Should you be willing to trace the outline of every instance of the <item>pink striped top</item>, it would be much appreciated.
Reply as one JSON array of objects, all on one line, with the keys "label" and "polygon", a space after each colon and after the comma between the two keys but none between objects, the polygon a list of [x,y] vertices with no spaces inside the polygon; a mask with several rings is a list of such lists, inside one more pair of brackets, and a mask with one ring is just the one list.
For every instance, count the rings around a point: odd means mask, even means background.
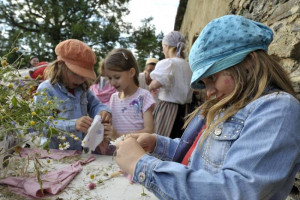
[{"label": "pink striped top", "polygon": [[110,105],[112,116],[112,124],[117,132],[121,134],[122,133],[126,133],[135,132],[140,130],[144,128],[143,113],[147,111],[151,106],[154,106],[155,102],[150,92],[142,88],[138,88],[138,90],[131,96],[124,99],[119,99],[119,91],[111,95],[110,101]]}]

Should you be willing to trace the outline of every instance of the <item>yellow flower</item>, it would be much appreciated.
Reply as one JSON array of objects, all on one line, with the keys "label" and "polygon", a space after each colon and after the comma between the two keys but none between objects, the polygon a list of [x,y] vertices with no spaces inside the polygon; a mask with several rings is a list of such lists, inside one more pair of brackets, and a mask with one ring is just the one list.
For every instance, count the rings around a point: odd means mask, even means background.
[{"label": "yellow flower", "polygon": [[53,120],[55,118],[53,116],[49,116],[48,118],[49,120]]},{"label": "yellow flower", "polygon": [[54,124],[56,125],[57,123],[55,120]]},{"label": "yellow flower", "polygon": [[13,84],[11,82],[8,86],[9,88],[13,88]]},{"label": "yellow flower", "polygon": [[35,88],[34,85],[30,85],[30,89],[34,89]]},{"label": "yellow flower", "polygon": [[50,163],[52,161],[48,160],[47,159],[47,163]]},{"label": "yellow flower", "polygon": [[90,179],[94,179],[95,177],[94,173],[93,175],[92,173],[90,176]]},{"label": "yellow flower", "polygon": [[34,116],[38,115],[35,113],[37,112],[35,112],[30,113]]},{"label": "yellow flower", "polygon": [[30,121],[30,125],[33,125],[31,126],[35,125],[35,121]]},{"label": "yellow flower", "polygon": [[28,79],[29,79],[29,76],[26,76],[23,78]]},{"label": "yellow flower", "polygon": [[1,65],[4,67],[8,66],[8,63],[6,59],[4,59],[1,61]]},{"label": "yellow flower", "polygon": [[45,171],[44,169],[44,173],[47,173],[48,172],[47,168]]},{"label": "yellow flower", "polygon": [[44,92],[40,93],[44,96],[46,96],[46,93]]},{"label": "yellow flower", "polygon": [[50,101],[47,101],[48,106],[49,105],[53,104],[52,101],[48,100]]}]

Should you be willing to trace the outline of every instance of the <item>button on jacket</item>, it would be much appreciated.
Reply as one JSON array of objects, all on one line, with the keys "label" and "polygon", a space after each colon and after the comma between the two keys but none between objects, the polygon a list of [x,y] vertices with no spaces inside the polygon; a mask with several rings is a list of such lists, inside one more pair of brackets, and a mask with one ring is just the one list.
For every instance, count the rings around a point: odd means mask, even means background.
[{"label": "button on jacket", "polygon": [[[83,116],[89,116],[93,118],[97,114],[101,111],[105,111],[110,112],[109,108],[105,105],[101,103],[93,93],[89,90],[85,91],[80,87],[74,88],[74,95],[69,92],[64,86],[59,83],[52,85],[48,79],[40,84],[37,90],[38,93],[44,92],[47,94],[48,98],[52,99],[56,97],[59,104],[57,109],[59,110],[58,117],[64,119],[60,120],[56,120],[57,124],[54,126],[65,131],[70,132],[74,134],[81,139],[83,139],[83,135],[82,132],[76,130],[75,125],[77,119]],[[70,150],[81,150],[81,141],[76,141],[72,138],[68,137],[66,141],[70,143]],[[59,140],[55,137],[51,138],[50,148],[58,149]],[[38,102],[42,101],[43,95],[39,95],[35,97],[35,102]]]},{"label": "button on jacket", "polygon": [[[205,123],[204,119],[199,115],[195,116],[185,131],[181,139],[171,139],[157,135],[156,147],[151,155],[144,155],[138,162],[135,169],[133,180],[141,183],[161,199],[182,199],[187,200],[191,199],[228,200],[246,200],[267,199],[278,200],[285,199],[293,186],[295,176],[300,166],[300,103],[292,96],[284,92],[275,92],[263,96],[247,105],[226,121],[218,125],[210,134],[200,147],[199,145],[200,139],[190,158],[188,167],[180,163]],[[141,181],[137,178],[141,171],[145,174],[145,178]]]}]

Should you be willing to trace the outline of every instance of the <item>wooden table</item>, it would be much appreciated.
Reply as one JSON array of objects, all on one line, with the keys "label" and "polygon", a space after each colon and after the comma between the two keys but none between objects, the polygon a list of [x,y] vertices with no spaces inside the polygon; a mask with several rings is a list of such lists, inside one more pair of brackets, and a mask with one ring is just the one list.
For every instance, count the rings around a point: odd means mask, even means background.
[{"label": "wooden table", "polygon": [[[83,170],[79,173],[63,191],[57,195],[45,198],[43,199],[56,200],[89,200],[87,199],[104,200],[157,200],[157,198],[150,192],[146,189],[144,189],[144,193],[147,195],[142,195],[143,192],[143,186],[137,183],[131,184],[128,178],[122,175],[114,178],[108,179],[111,174],[119,171],[119,168],[112,156],[94,155],[96,159],[90,163],[82,166]],[[68,158],[61,161],[50,160],[49,164],[47,159],[40,160],[45,167],[44,167],[47,171],[63,168],[61,167],[67,166],[75,162],[79,159],[86,159],[92,154],[83,154],[76,158]],[[2,191],[7,190],[5,186],[0,186],[0,199],[17,199],[19,198],[15,195],[8,196],[7,191],[5,196]],[[91,190],[88,187],[90,182],[96,183],[95,189]],[[90,176],[92,174],[96,177],[92,180]]]}]

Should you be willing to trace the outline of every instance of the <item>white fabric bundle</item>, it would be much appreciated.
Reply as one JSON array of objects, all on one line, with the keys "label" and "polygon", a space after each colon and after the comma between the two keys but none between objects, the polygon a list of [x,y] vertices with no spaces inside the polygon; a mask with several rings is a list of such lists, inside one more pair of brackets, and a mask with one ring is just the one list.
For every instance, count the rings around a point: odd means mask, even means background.
[{"label": "white fabric bundle", "polygon": [[94,151],[99,144],[103,141],[104,133],[104,127],[101,122],[101,118],[100,115],[96,115],[91,125],[88,130],[88,132],[85,137],[83,141],[82,142],[82,146],[84,147],[88,147],[89,149],[90,150]]}]

